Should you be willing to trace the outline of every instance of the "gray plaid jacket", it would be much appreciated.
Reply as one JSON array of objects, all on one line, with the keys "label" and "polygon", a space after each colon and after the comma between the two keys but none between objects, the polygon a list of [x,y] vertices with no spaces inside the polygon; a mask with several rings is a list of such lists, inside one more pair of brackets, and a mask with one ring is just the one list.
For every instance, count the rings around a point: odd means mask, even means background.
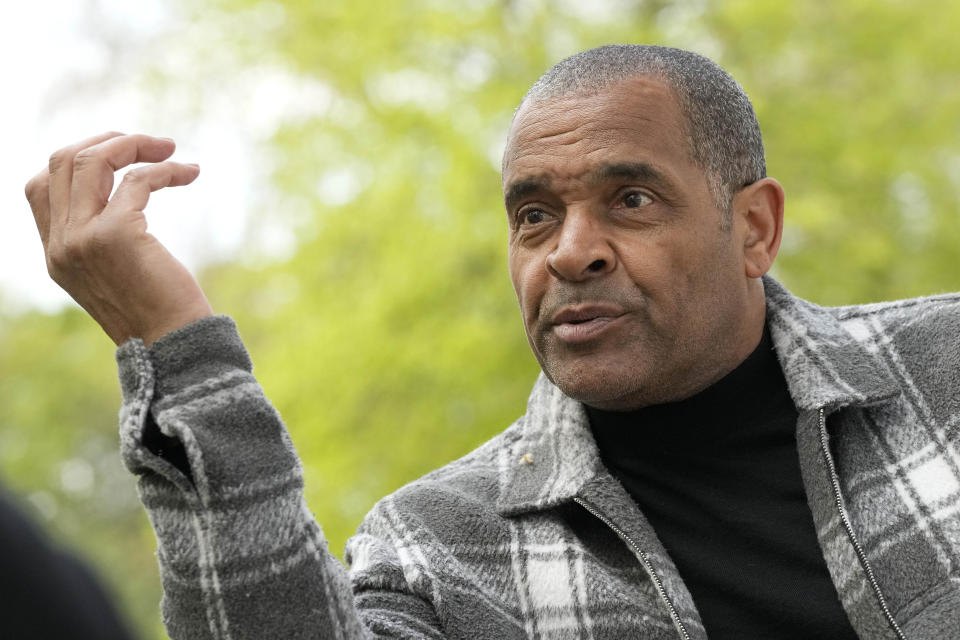
[{"label": "gray plaid jacket", "polygon": [[[601,465],[583,408],[541,376],[532,390],[526,414],[484,446],[377,502],[347,546],[348,571],[328,551],[321,530],[303,501],[301,467],[281,421],[251,374],[251,364],[231,320],[218,317],[202,320],[161,339],[149,349],[134,339],[117,350],[122,388],[121,442],[124,461],[139,478],[141,495],[157,534],[166,628],[174,639],[361,638],[594,638],[702,639],[706,636],[691,596],[647,521],[624,490]],[[829,310],[797,299],[770,278],[765,280],[769,327],[799,415],[797,438],[802,475],[819,541],[840,600],[860,638],[960,639],[960,294]],[[184,443],[192,477],[144,446],[144,430],[158,429]]]}]

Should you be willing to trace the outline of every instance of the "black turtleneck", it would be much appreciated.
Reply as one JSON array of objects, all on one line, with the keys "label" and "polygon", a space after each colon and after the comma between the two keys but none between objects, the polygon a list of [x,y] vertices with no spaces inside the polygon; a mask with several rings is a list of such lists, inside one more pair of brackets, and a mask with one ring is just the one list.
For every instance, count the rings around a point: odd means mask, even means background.
[{"label": "black turtleneck", "polygon": [[711,640],[752,638],[856,640],[827,570],[802,484],[795,435],[797,415],[768,333],[765,329],[761,343],[743,363],[715,384],[688,399],[629,412],[610,412],[588,408],[591,425],[603,462],[633,497],[669,553],[691,593]]}]

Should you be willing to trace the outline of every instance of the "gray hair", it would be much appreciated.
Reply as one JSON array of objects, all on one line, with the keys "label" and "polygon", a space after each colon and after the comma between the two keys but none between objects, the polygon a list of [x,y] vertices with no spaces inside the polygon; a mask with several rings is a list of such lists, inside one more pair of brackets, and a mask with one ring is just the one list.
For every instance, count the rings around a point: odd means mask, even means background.
[{"label": "gray hair", "polygon": [[521,105],[563,97],[572,94],[595,93],[615,83],[636,75],[654,76],[662,80],[672,89],[685,116],[686,131],[692,159],[706,174],[711,192],[720,210],[729,213],[733,195],[743,187],[766,176],[765,157],[761,133],[751,102],[737,82],[718,65],[706,57],[686,50],[652,45],[621,45],[603,46],[578,53],[560,61],[539,78],[523,98]]}]

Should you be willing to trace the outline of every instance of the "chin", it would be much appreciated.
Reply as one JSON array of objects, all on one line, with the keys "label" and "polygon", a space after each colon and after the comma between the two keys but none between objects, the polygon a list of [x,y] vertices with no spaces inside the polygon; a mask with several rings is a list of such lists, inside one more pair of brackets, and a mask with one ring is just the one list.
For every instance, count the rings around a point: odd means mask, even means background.
[{"label": "chin", "polygon": [[592,407],[609,410],[627,410],[643,404],[639,399],[644,395],[639,376],[605,370],[600,367],[561,367],[543,368],[546,375],[565,395]]}]

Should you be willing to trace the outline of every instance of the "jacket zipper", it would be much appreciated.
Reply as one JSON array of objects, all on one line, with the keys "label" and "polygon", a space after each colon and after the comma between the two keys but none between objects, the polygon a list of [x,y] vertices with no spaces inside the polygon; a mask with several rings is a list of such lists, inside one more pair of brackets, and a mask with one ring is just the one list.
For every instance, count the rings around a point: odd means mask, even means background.
[{"label": "jacket zipper", "polygon": [[667,608],[675,627],[683,640],[691,640],[673,604],[666,593],[661,580],[654,570],[645,552],[621,529],[608,518],[578,496],[572,499],[579,504],[613,530],[632,550],[641,563],[654,584],[658,594]]},{"label": "jacket zipper", "polygon": [[906,640],[905,636],[894,618],[880,589],[865,553],[850,523],[844,506],[839,482],[839,478],[832,455],[829,450],[825,414],[825,410],[821,407],[819,411],[819,437],[822,450],[828,469],[836,506],[842,523],[866,574],[869,582],[885,616],[899,640]]}]

